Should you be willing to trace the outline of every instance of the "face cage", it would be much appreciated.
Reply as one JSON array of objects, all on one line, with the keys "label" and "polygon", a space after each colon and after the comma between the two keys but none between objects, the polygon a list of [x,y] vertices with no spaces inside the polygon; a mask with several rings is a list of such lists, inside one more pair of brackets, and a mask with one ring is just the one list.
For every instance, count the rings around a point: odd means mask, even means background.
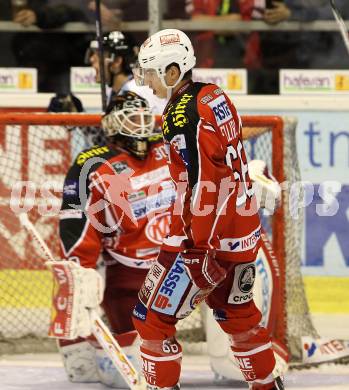
[{"label": "face cage", "polygon": [[119,134],[129,137],[136,138],[148,138],[158,134],[158,132],[155,128],[155,116],[147,109],[139,108],[127,109],[118,110],[114,109],[102,119],[102,126],[107,136],[112,136]]}]

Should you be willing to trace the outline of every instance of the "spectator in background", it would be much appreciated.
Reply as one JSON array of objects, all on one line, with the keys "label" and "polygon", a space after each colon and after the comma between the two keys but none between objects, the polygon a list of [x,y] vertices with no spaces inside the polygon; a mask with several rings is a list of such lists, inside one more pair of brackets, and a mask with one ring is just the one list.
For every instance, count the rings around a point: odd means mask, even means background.
[{"label": "spectator in background", "polygon": [[[267,94],[279,94],[279,80],[278,76],[280,68],[305,68],[307,65],[306,61],[298,56],[298,52],[301,42],[301,35],[299,32],[267,31],[252,33],[255,41],[255,45],[259,48],[258,57],[254,62],[254,66],[249,66],[248,83],[248,91],[251,95],[260,93]],[[243,5],[245,18],[246,20],[257,19],[264,20],[267,24],[274,25],[290,19],[292,13],[290,4],[292,0],[288,2],[283,0],[262,3],[252,0],[240,0]],[[246,48],[247,58],[255,52],[250,48]],[[252,63],[253,61],[247,61]]]},{"label": "spectator in background", "polygon": [[[121,1],[105,1],[101,3],[101,8],[100,8],[102,24],[103,32],[109,32],[115,30],[119,30],[121,25],[121,21],[123,14],[121,8]],[[94,0],[88,2],[88,9],[93,12],[95,12],[96,4]]]},{"label": "spectator in background", "polygon": [[[244,37],[240,34],[218,35],[211,31],[197,33],[192,39],[197,58],[197,67],[201,68],[212,67],[224,68],[231,67],[240,67],[243,65],[242,61],[244,53]],[[190,10],[192,19],[205,21],[213,16],[218,20],[232,21],[241,20],[239,5],[238,0],[191,0],[191,5],[187,4]]]},{"label": "spectator in background", "polygon": [[[24,67],[32,67],[38,69],[38,77],[39,91],[44,92],[49,92],[68,93],[70,88],[69,83],[70,66],[76,66],[83,65],[85,49],[90,39],[93,35],[84,33],[71,33],[50,32],[50,34],[46,34],[38,32],[28,32],[23,31],[10,35],[12,49],[14,56],[14,62],[11,66]],[[1,1],[1,17],[5,20],[11,20],[16,23],[19,23],[25,27],[35,25],[43,29],[48,29],[60,27],[69,22],[89,22],[88,18],[83,9],[69,3],[52,3],[47,0],[30,0],[24,1],[21,9],[16,9],[11,1]],[[3,65],[1,58],[0,66]]]},{"label": "spectator in background", "polygon": [[[0,60],[0,66],[34,67],[38,69],[39,92],[53,92],[67,94],[70,90],[70,66],[84,66],[84,55],[89,42],[95,34],[91,33],[83,33],[51,32],[47,34],[36,32],[24,32],[11,33],[1,32],[0,42],[8,45],[7,51],[12,51],[13,56],[10,60],[5,55]],[[0,4],[0,18],[18,23],[25,27],[36,25],[42,29],[60,28],[69,22],[81,22],[91,24],[95,22],[94,9],[94,0],[74,0],[74,2],[68,0],[2,0]],[[101,6],[101,14],[104,31],[112,30],[120,25],[121,15],[121,10],[111,3],[118,5],[120,1],[116,2],[105,0]],[[21,1],[21,7],[17,8],[16,1]]]},{"label": "spectator in background", "polygon": [[[286,68],[306,69],[311,68],[329,69],[338,68],[349,68],[349,57],[341,40],[339,32],[311,31],[298,31],[294,32],[288,31],[267,31],[259,33],[261,54],[261,67],[249,72],[249,93],[268,93],[277,94],[279,90],[279,69]],[[284,21],[296,21],[307,22],[317,20],[334,20],[330,4],[325,0],[285,0],[285,2],[278,1],[272,2],[272,8],[263,11],[261,17],[267,24],[274,25]],[[345,7],[346,0],[337,0],[336,4],[341,11],[344,18],[349,16],[348,7]],[[255,11],[251,10],[251,16]]]},{"label": "spectator in background", "polygon": [[[309,67],[316,69],[349,69],[349,55],[344,44],[338,28],[338,31],[315,31],[317,32],[308,31],[303,33],[303,43],[299,55],[308,57]],[[334,16],[328,0],[292,0],[290,20],[298,20],[306,22],[310,22],[316,20],[334,20]],[[342,16],[345,20],[349,20],[349,9],[347,0],[336,0],[336,5]]]}]

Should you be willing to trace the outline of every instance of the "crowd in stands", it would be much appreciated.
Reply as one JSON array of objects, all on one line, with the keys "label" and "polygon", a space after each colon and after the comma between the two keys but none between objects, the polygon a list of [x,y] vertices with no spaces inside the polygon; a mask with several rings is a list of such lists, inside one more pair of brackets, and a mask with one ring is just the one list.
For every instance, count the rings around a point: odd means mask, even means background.
[{"label": "crowd in stands", "polygon": [[[264,94],[278,93],[278,72],[279,68],[322,69],[349,69],[349,55],[338,31],[279,31],[221,32],[210,31],[190,32],[198,57],[196,66],[208,68],[247,68],[249,76],[249,93]],[[69,91],[69,70],[71,66],[84,66],[84,55],[89,42],[95,34],[58,31],[63,26],[69,22],[95,23],[95,0],[4,0],[0,3],[0,21],[11,21],[25,27],[17,32],[0,29],[0,44],[1,48],[0,67],[34,67],[38,69],[39,79],[39,91],[65,93]],[[287,21],[311,22],[317,20],[335,20],[328,0],[161,0],[163,19],[189,19],[205,21],[213,18],[226,21],[240,21],[259,20],[270,26]],[[101,0],[101,14],[104,31],[120,30],[121,22],[148,20],[148,0]],[[336,4],[344,19],[349,19],[349,8],[346,4],[348,0],[336,0]],[[134,33],[134,41],[141,43],[147,35],[147,31]],[[36,26],[42,29],[45,33],[24,30],[29,26]]]}]

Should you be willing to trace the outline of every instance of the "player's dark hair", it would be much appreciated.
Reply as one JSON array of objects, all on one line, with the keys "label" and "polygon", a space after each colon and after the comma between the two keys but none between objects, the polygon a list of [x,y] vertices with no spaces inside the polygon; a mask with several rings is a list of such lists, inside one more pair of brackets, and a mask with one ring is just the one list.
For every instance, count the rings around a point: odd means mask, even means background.
[{"label": "player's dark hair", "polygon": [[[190,80],[192,77],[192,69],[191,69],[185,73],[182,79],[183,80]],[[179,65],[176,63],[174,62],[170,64],[165,68],[166,72],[168,71],[171,66],[175,66],[178,70],[180,70]]]}]

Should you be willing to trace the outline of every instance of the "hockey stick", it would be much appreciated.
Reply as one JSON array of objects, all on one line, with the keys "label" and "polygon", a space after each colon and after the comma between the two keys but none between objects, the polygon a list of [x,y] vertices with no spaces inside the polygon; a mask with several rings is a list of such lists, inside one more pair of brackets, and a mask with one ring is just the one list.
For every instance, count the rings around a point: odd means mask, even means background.
[{"label": "hockey stick", "polygon": [[349,55],[349,34],[345,23],[337,7],[336,8],[335,0],[330,0],[330,4],[332,9],[333,14],[339,27],[340,32],[342,36],[344,43]]},{"label": "hockey stick", "polygon": [[98,43],[99,66],[100,70],[100,79],[101,77],[100,84],[101,90],[102,108],[103,112],[106,112],[107,105],[106,86],[106,82],[104,62],[104,58],[103,37],[102,24],[101,19],[100,0],[95,0],[96,29],[96,35]]},{"label": "hockey stick", "polygon": [[[104,323],[95,310],[89,308],[92,331],[93,334],[112,361],[114,365],[129,386],[131,390],[142,390],[146,389],[146,385],[145,381],[138,373],[108,328]],[[20,223],[27,231],[41,248],[43,253],[48,261],[55,261],[52,253],[43,239],[35,227],[29,219],[27,213],[21,213],[19,216]]]}]

